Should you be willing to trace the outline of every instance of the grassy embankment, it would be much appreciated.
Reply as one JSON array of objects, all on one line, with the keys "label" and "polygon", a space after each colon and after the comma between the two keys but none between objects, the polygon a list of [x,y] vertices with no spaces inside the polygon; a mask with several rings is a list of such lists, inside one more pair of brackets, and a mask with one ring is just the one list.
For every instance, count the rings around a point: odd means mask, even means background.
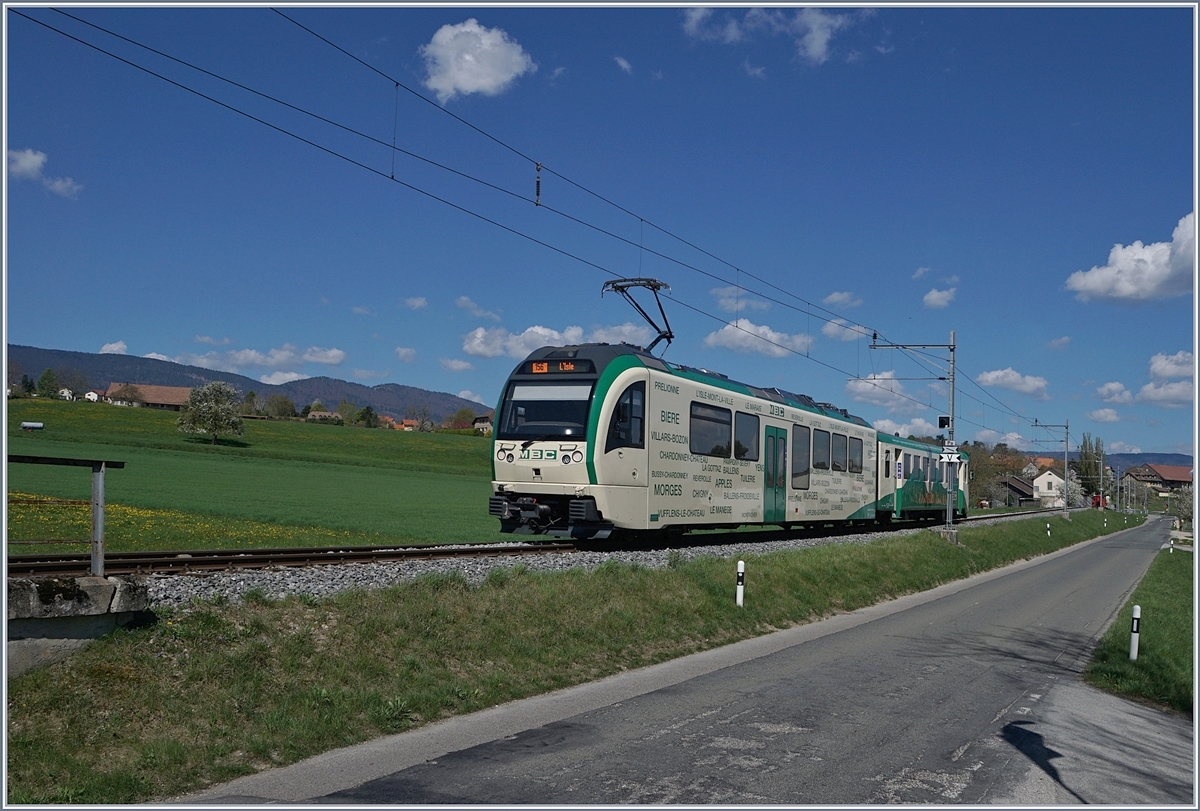
[{"label": "grassy embankment", "polygon": [[114,633],[64,662],[10,681],[8,701],[8,801],[14,803],[125,803],[165,798],[370,738],[702,650],[928,588],[1103,534],[1102,516],[1089,512],[1052,520],[1053,534],[1047,539],[1042,518],[961,530],[956,548],[929,531],[861,545],[834,545],[747,558],[746,608],[734,607],[732,562],[708,557],[657,570],[609,564],[593,572],[495,574],[478,588],[454,578],[430,578],[395,588],[326,599],[248,600],[242,604],[206,604],[167,614],[152,628]]},{"label": "grassy embankment", "polygon": [[[125,461],[127,467],[106,473],[106,546],[109,550],[289,546],[500,540],[497,522],[487,514],[490,473],[490,443],[480,437],[391,431],[274,421],[246,421],[244,436],[212,446],[208,439],[177,433],[174,412],[39,400],[9,401],[8,453]],[[55,508],[13,505],[8,514],[10,539],[86,539],[90,533],[89,507]],[[11,463],[8,468],[10,494],[31,494],[90,500],[91,473],[86,469]],[[19,430],[21,421],[42,421],[47,429],[31,433]],[[38,551],[34,546],[9,545],[9,553]]]},{"label": "grassy embankment", "polygon": [[[1103,689],[1145,702],[1167,706],[1184,713],[1193,714],[1193,696],[1195,628],[1194,597],[1194,558],[1191,552],[1160,552],[1129,600],[1098,645],[1084,677],[1087,682]],[[1141,607],[1138,657],[1136,661],[1129,660],[1132,608],[1135,604]]]}]

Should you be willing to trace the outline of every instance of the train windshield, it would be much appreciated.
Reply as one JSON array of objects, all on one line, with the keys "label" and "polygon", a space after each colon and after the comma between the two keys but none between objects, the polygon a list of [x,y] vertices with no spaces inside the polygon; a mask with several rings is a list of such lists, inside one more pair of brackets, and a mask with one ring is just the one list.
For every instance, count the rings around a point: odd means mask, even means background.
[{"label": "train windshield", "polygon": [[501,409],[500,421],[495,426],[496,438],[503,440],[549,440],[567,437],[584,439],[592,391],[592,383],[540,383],[515,383],[510,386]]}]

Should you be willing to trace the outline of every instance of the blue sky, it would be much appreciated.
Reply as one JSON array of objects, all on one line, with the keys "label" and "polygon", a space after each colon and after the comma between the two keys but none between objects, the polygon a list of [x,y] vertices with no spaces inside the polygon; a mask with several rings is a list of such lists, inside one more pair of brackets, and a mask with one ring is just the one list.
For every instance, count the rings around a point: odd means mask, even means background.
[{"label": "blue sky", "polygon": [[[651,335],[633,309],[600,286],[621,276],[655,276],[672,287],[664,305],[676,336],[665,358],[836,403],[888,430],[926,434],[947,409],[943,350],[914,354],[870,348],[872,331],[882,343],[957,343],[957,436],[1049,452],[1061,449],[1061,431],[1033,427],[1033,419],[1101,437],[1110,451],[1191,452],[1194,440],[1196,23],[1192,7],[1126,8],[286,8],[169,8],[66,8],[75,20],[48,8],[6,7],[6,330],[8,343],[165,358],[277,382],[321,374],[371,384],[394,382],[458,394],[492,406],[515,363],[541,344],[590,340],[647,342]],[[64,32],[177,83],[155,76],[67,37]]]}]

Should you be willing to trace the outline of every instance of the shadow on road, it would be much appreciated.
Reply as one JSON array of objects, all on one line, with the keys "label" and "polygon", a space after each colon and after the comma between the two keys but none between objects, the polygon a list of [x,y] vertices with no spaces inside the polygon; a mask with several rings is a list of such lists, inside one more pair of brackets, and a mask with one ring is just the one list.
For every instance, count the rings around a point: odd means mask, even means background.
[{"label": "shadow on road", "polygon": [[1006,724],[1001,731],[1002,738],[1028,758],[1045,773],[1082,803],[1088,802],[1063,782],[1056,767],[1049,761],[1062,757],[1060,753],[1046,746],[1043,736],[1026,728],[1034,723],[1029,721],[1014,721]]}]

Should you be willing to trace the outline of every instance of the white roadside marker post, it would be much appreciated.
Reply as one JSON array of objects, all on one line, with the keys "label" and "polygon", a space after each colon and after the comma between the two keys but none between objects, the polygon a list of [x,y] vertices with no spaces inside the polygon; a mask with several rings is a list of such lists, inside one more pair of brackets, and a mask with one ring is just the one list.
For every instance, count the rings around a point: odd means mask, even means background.
[{"label": "white roadside marker post", "polygon": [[1134,605],[1132,615],[1132,622],[1129,661],[1137,661],[1140,629],[1141,608],[1140,605]]},{"label": "white roadside marker post", "polygon": [[1046,527],[1046,531],[1047,537],[1051,537],[1051,529],[1050,524],[1051,523],[1047,522]]},{"label": "white roadside marker post", "polygon": [[736,595],[736,604],[739,608],[743,606],[744,588],[744,580],[745,566],[744,561],[739,560],[737,564]]}]

